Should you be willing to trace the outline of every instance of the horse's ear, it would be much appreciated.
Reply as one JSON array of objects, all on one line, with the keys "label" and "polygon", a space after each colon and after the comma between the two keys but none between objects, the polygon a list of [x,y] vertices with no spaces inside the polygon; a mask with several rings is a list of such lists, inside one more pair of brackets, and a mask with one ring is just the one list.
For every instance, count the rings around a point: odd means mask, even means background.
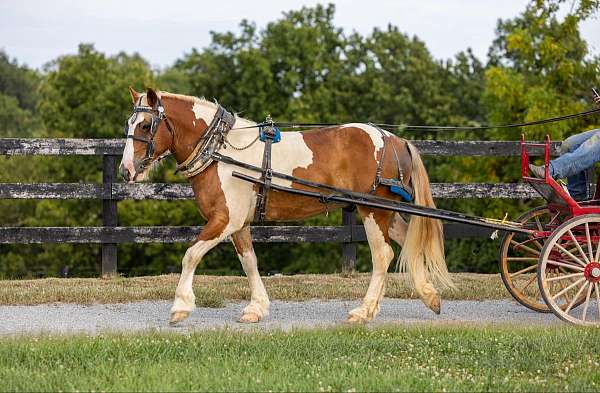
[{"label": "horse's ear", "polygon": [[157,104],[159,100],[156,91],[151,88],[147,88],[147,90],[146,97],[148,106],[152,107],[154,108]]},{"label": "horse's ear", "polygon": [[138,101],[140,95],[133,87],[129,86],[129,90],[132,100],[134,104]]}]

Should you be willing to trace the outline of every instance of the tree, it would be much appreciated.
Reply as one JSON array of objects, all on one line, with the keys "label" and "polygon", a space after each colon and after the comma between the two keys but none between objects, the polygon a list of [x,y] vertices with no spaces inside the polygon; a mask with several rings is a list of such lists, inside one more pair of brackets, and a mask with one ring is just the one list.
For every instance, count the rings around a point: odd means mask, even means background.
[{"label": "tree", "polygon": [[40,113],[49,133],[56,136],[103,138],[118,136],[122,129],[119,125],[123,123],[130,111],[131,103],[128,86],[132,86],[140,90],[154,85],[154,77],[148,64],[138,54],[131,56],[122,53],[110,58],[95,50],[92,45],[80,44],[77,55],[69,55],[61,57],[46,66],[47,77],[41,88]]},{"label": "tree", "polygon": [[[578,2],[575,9],[561,20],[558,15],[559,7],[565,0],[537,0],[531,2],[520,16],[512,19],[498,22],[495,39],[489,51],[489,67],[486,73],[486,88],[483,101],[488,109],[490,122],[503,123],[510,121],[528,121],[556,115],[578,112],[591,107],[591,87],[597,86],[600,81],[600,58],[590,55],[587,44],[581,37],[579,31],[579,23],[589,17],[598,10],[599,4],[597,0]],[[589,118],[553,124],[551,128],[552,137],[557,140],[584,129],[592,125]],[[549,126],[544,125],[527,128],[529,138],[540,138],[549,131]],[[516,130],[511,135],[514,139],[520,131]]]}]

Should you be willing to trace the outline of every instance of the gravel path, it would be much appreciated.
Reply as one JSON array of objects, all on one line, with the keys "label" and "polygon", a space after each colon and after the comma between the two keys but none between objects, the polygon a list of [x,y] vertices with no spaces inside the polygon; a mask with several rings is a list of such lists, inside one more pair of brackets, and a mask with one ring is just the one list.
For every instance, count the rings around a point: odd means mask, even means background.
[{"label": "gravel path", "polygon": [[[197,308],[192,316],[175,328],[169,327],[167,322],[171,301],[148,301],[124,304],[102,304],[86,306],[73,304],[61,304],[30,306],[0,306],[0,335],[37,334],[43,333],[56,334],[82,333],[95,334],[104,332],[161,331],[178,331],[183,332],[227,327],[237,329],[283,329],[333,326],[342,324],[346,317],[348,311],[358,305],[358,301],[315,301],[295,302],[272,301],[270,315],[259,324],[245,325],[236,322],[245,303],[232,303],[224,308]],[[384,299],[381,305],[381,311],[374,323],[403,323],[407,324],[424,323],[507,324],[534,324],[545,325],[562,323],[552,314],[535,313],[513,302],[505,300],[491,301],[447,301],[442,304],[442,315],[435,315],[417,300]]]}]

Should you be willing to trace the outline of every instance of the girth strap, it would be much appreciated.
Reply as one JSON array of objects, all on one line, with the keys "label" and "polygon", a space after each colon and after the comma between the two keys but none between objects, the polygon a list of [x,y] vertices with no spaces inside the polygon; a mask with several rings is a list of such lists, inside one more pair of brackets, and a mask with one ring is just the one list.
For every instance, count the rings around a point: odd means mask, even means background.
[{"label": "girth strap", "polygon": [[264,147],[261,179],[263,183],[259,185],[254,220],[257,222],[263,222],[265,218],[268,195],[272,180],[273,174],[271,166],[271,147],[277,135],[277,129],[272,124],[261,127],[260,133],[264,139]]}]

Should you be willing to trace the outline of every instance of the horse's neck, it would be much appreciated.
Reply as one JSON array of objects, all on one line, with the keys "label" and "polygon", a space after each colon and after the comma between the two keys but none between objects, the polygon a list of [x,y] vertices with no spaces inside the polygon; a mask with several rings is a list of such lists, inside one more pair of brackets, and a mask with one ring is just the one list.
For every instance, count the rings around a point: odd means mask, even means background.
[{"label": "horse's neck", "polygon": [[251,143],[255,140],[258,134],[258,129],[255,122],[242,118],[236,117],[236,121],[232,129],[227,136],[227,141],[232,145],[239,148],[245,147]]},{"label": "horse's neck", "polygon": [[[202,99],[194,98],[191,112],[187,109],[177,115],[179,121],[176,127],[180,133],[178,136],[178,151],[174,152],[178,162],[181,162],[188,158],[206,131],[206,127],[210,126],[216,114],[218,107],[216,104]],[[242,118],[236,116],[236,120],[232,130],[227,134],[227,141],[232,145],[236,147],[244,147],[248,145],[257,137],[258,131],[255,122]],[[230,148],[225,152],[222,146],[220,152],[232,156],[237,156],[238,151]]]}]

